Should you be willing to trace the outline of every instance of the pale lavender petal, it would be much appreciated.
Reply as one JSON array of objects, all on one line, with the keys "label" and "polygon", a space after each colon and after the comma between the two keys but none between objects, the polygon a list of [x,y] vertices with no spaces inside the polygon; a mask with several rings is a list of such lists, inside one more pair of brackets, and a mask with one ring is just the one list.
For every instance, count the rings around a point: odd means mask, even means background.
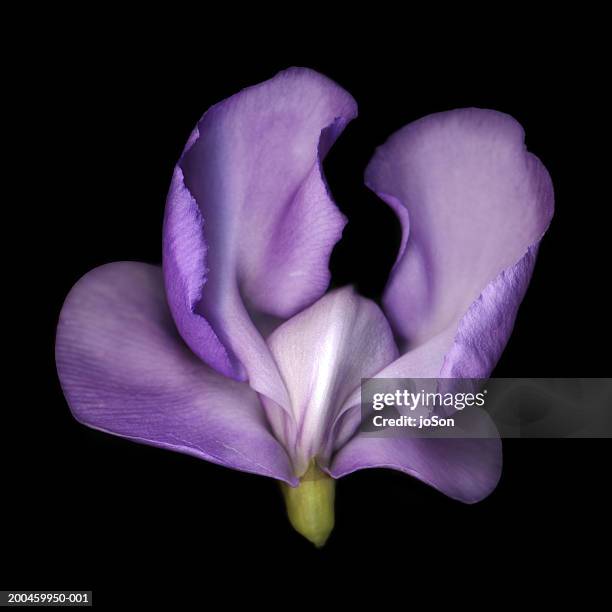
[{"label": "pale lavender petal", "polygon": [[[401,358],[405,363],[393,367],[407,376],[438,376],[447,354],[444,372],[471,371],[472,375],[487,376],[499,357],[509,337],[517,310],[528,284],[538,244],[550,221],[553,210],[553,195],[550,177],[539,160],[525,150],[523,129],[513,118],[499,112],[479,109],[463,109],[429,116],[413,123],[396,133],[377,151],[366,172],[366,183],[394,207],[404,205],[405,213],[399,217],[403,225],[405,246],[392,272],[384,297],[385,311],[396,332],[403,340],[403,352],[416,349],[428,354],[429,373],[412,374],[412,368],[419,365],[409,353]],[[468,311],[471,323],[462,324],[462,345],[478,344],[470,359],[480,362],[479,367],[450,363],[461,356],[456,349],[448,355],[463,317]],[[436,339],[435,350],[423,346]]]},{"label": "pale lavender petal", "polygon": [[287,454],[269,431],[264,412],[256,393],[245,384],[223,377],[201,362],[184,344],[177,332],[166,303],[161,268],[134,262],[119,262],[96,268],[81,279],[67,297],[60,315],[56,345],[56,361],[61,384],[71,410],[77,420],[91,427],[139,442],[188,454],[232,468],[264,475],[295,484]]},{"label": "pale lavender petal", "polygon": [[[499,112],[476,109],[464,109],[430,116],[403,128],[378,149],[366,172],[366,183],[397,212],[403,228],[402,246],[384,295],[385,310],[399,338],[403,355],[380,371],[376,376],[423,378],[454,377],[488,377],[510,337],[518,309],[531,277],[539,241],[549,225],[553,210],[553,193],[550,178],[540,161],[525,150],[522,127],[510,117]],[[330,472],[337,477],[363,467],[394,467],[421,479],[454,498],[469,502],[484,498],[495,486],[501,471],[501,444],[492,428],[489,439],[447,439],[379,438],[358,434],[336,453]],[[482,425],[487,427],[488,417],[481,415]]]},{"label": "pale lavender petal", "polygon": [[182,336],[195,353],[219,372],[237,379],[248,378],[251,386],[287,408],[288,396],[263,338],[252,321],[268,317],[288,318],[316,300],[326,290],[329,280],[328,259],[346,221],[332,201],[321,172],[321,161],[348,121],[356,115],[356,104],[349,94],[325,77],[307,69],[290,69],[259,85],[247,89],[211,108],[201,119],[175,171],[167,203],[164,233],[164,270],[170,308]]},{"label": "pale lavender petal", "polygon": [[528,286],[535,263],[538,244],[533,244],[516,264],[501,272],[497,278],[486,286],[478,299],[474,301],[466,313],[460,320],[453,344],[445,356],[440,376],[444,378],[485,378],[490,374],[502,353],[512,332],[517,312]]},{"label": "pale lavender petal", "polygon": [[375,303],[358,295],[352,288],[348,287],[330,292],[314,304],[284,323],[272,333],[268,342],[288,389],[291,401],[292,419],[286,418],[282,411],[275,411],[271,401],[265,400],[277,437],[283,441],[292,458],[297,474],[303,474],[312,458],[316,457],[320,465],[327,464],[334,440],[330,437],[335,422],[345,408],[345,400],[359,387],[361,378],[371,376],[387,363],[394,360],[398,354],[391,330],[382,312]]},{"label": "pale lavender petal", "polygon": [[370,468],[386,468],[395,469],[417,478],[434,487],[446,495],[466,503],[474,503],[488,496],[495,488],[500,478],[502,465],[501,441],[497,438],[488,438],[458,439],[390,437],[374,437],[361,434],[357,436],[341,449],[335,456],[329,473],[336,479],[358,470]]}]

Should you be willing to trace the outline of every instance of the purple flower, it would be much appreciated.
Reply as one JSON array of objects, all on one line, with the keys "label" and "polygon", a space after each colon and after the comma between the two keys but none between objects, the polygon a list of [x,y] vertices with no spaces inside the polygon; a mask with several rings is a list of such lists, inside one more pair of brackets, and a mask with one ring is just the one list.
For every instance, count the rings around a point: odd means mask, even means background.
[{"label": "purple flower", "polygon": [[491,110],[463,109],[431,115],[402,128],[377,150],[366,171],[366,184],[397,213],[403,229],[401,248],[383,296],[383,310],[348,287],[325,293],[329,283],[328,258],[346,223],[326,188],[320,162],[358,109],[352,97],[332,81],[308,69],[289,69],[212,107],[199,121],[175,169],[167,201],[163,234],[163,269],[142,263],[118,262],[98,267],[81,278],[67,297],[60,316],[55,349],[61,385],[75,418],[88,426],[143,443],[182,452],[232,468],[281,480],[291,521],[298,530],[320,546],[333,527],[334,479],[363,468],[388,467],[413,475],[451,497],[472,504],[494,490],[502,468],[500,439],[429,439],[368,437],[355,432],[359,417],[359,386],[361,377],[487,377],[506,344],[532,272],[539,243],[553,214],[553,192],[549,175],[538,159],[525,150],[522,127],[510,116]]}]

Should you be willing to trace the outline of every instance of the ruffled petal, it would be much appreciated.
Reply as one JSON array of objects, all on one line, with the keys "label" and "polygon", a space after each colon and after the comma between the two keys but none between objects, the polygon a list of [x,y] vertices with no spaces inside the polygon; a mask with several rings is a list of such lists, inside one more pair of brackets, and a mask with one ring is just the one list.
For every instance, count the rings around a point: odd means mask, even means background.
[{"label": "ruffled petal", "polygon": [[[404,366],[393,366],[407,376],[438,376],[460,327],[463,347],[475,341],[485,354],[470,356],[480,361],[481,368],[466,368],[475,375],[487,376],[499,357],[509,337],[517,310],[528,285],[538,244],[550,221],[553,211],[553,191],[549,175],[539,160],[525,150],[523,130],[513,118],[499,112],[479,109],[463,109],[428,116],[395,133],[377,152],[366,171],[366,183],[395,209],[401,204],[406,210],[400,217],[404,233],[403,248],[393,270],[384,295],[385,312],[402,341],[402,352],[419,349],[430,367],[424,372],[412,374],[412,366],[420,367],[409,353],[403,357]],[[467,370],[450,362],[444,367],[447,373]],[[447,358],[453,360],[461,356],[457,350]],[[465,314],[471,323],[459,324]],[[435,342],[435,348],[423,346]]]},{"label": "ruffled petal", "polygon": [[345,401],[360,386],[361,378],[371,376],[385,364],[395,359],[397,351],[392,332],[383,314],[375,303],[358,295],[351,287],[334,290],[277,328],[268,339],[269,346],[288,388],[291,401],[292,419],[284,419],[281,412],[273,409],[272,402],[266,402],[277,437],[283,441],[293,460],[296,472],[300,475],[306,470],[312,458],[316,457],[320,465],[327,465],[334,441],[332,437],[335,422],[346,408]]},{"label": "ruffled petal", "polygon": [[[366,171],[366,183],[397,212],[403,229],[401,249],[384,294],[384,309],[400,341],[401,356],[377,373],[377,377],[400,378],[488,377],[510,337],[518,309],[531,278],[539,241],[548,227],[553,211],[553,190],[549,175],[539,160],[525,150],[522,127],[510,117],[496,111],[464,109],[429,116],[398,131],[377,152]],[[380,437],[359,433],[342,446],[334,458],[330,472],[335,478],[362,468],[387,467],[399,470],[423,480],[448,495],[465,502],[475,502],[489,494],[495,487],[501,472],[501,443],[486,414],[477,415],[480,426],[492,428],[486,438],[426,439],[402,437]],[[356,419],[355,409],[346,416]]]},{"label": "ruffled petal", "polygon": [[288,318],[321,297],[329,282],[328,259],[346,221],[332,201],[321,172],[321,161],[348,121],[356,115],[356,104],[349,94],[325,77],[307,69],[290,69],[259,85],[247,89],[211,108],[201,119],[175,171],[167,203],[164,233],[164,271],[170,308],[183,338],[196,354],[217,371],[237,379],[247,379],[252,387],[288,408],[288,395],[261,334],[252,322],[271,318]]},{"label": "ruffled petal", "polygon": [[77,420],[91,427],[139,442],[188,454],[232,468],[272,477],[292,484],[296,484],[286,452],[269,431],[264,412],[256,393],[245,384],[223,377],[201,362],[184,344],[177,332],[166,303],[161,269],[150,265],[132,262],[118,262],[97,268],[80,279],[66,299],[60,315],[56,344],[56,361],[61,384],[71,410]]}]

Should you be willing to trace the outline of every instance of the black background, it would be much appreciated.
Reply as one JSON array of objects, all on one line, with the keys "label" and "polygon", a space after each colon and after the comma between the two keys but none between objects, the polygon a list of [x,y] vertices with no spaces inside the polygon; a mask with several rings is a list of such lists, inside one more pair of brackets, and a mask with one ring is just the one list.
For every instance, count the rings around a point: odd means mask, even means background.
[{"label": "black background", "polygon": [[496,491],[479,505],[465,506],[400,473],[379,470],[363,471],[338,481],[336,527],[326,547],[319,552],[289,528],[278,486],[268,479],[227,470],[189,457],[124,441],[83,427],[72,419],[56,378],[53,357],[54,328],[63,299],[77,279],[97,265],[116,260],[160,261],[164,201],[174,164],[197,118],[212,104],[291,65],[305,65],[323,72],[352,92],[361,110],[332,150],[324,166],[335,200],[351,221],[331,261],[335,284],[354,282],[366,294],[377,298],[397,248],[399,231],[393,216],[362,184],[363,171],[375,147],[405,123],[432,112],[464,106],[489,107],[510,113],[524,125],[529,149],[540,157],[552,175],[556,193],[556,215],[541,247],[536,270],[510,342],[494,374],[501,376],[609,376],[609,198],[604,139],[603,60],[595,40],[579,44],[568,34],[527,47],[522,28],[499,40],[495,31],[485,40],[460,35],[451,38],[435,29],[415,42],[416,23],[403,38],[365,34],[348,41],[323,24],[297,45],[292,32],[279,39],[257,32],[249,37],[205,22],[192,23],[180,44],[140,21],[126,24],[117,19],[100,30],[76,28],[54,35],[37,57],[39,71],[29,79],[35,108],[28,121],[32,130],[23,164],[29,180],[20,194],[25,227],[18,259],[24,270],[16,284],[29,320],[37,325],[17,365],[20,395],[4,409],[19,422],[2,435],[1,588],[93,589],[96,603],[117,603],[120,591],[135,601],[146,587],[151,600],[181,592],[199,597],[223,587],[227,603],[246,593],[273,598],[282,583],[294,592],[287,606],[320,589],[368,591],[377,596],[399,590],[410,606],[410,592],[438,594],[453,575],[464,579],[455,592],[466,595],[492,584],[505,594],[520,592],[532,583],[553,591],[595,584],[598,570],[606,565],[594,556],[609,549],[609,440],[504,440],[504,474]]}]

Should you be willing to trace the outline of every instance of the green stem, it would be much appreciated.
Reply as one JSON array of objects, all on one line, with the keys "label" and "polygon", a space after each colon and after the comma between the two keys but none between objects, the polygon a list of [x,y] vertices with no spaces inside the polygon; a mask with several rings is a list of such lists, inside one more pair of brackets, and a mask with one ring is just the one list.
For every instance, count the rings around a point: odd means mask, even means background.
[{"label": "green stem", "polygon": [[305,474],[301,477],[298,487],[291,487],[283,483],[281,485],[287,508],[288,517],[293,527],[317,547],[323,547],[334,527],[334,514],[335,480],[319,469],[313,459]]}]

